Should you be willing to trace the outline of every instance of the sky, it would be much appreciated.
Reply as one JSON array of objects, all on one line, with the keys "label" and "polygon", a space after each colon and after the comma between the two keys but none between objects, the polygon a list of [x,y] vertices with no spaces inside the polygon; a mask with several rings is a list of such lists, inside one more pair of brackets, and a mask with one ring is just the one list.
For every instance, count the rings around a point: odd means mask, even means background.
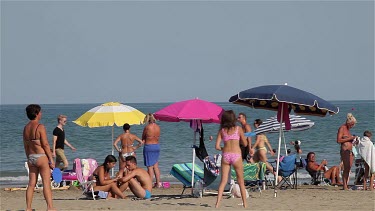
[{"label": "sky", "polygon": [[1,1],[1,104],[27,104],[31,103],[46,104],[99,103],[114,101],[125,103],[144,103],[173,102],[195,98],[216,102],[227,102],[231,96],[250,88],[265,85],[286,83],[290,86],[307,91],[329,101],[342,100],[374,100],[374,1],[159,1]]}]

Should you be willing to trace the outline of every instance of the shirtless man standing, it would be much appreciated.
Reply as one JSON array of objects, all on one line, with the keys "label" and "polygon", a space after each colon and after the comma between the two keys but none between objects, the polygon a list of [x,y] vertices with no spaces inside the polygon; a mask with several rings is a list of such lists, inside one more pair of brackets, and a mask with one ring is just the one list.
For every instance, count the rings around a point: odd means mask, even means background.
[{"label": "shirtless man standing", "polygon": [[[253,158],[252,160],[253,155],[250,151],[252,145],[252,141],[251,137],[246,137],[247,141],[247,147],[240,145],[242,157],[243,160],[247,159],[247,162],[253,162]],[[239,113],[237,120],[241,125],[242,128],[245,134],[252,131],[251,127],[247,122],[246,115],[243,113]]]},{"label": "shirtless man standing", "polygon": [[144,165],[147,166],[147,170],[152,180],[155,175],[156,182],[153,187],[160,188],[162,187],[162,185],[160,177],[159,160],[160,154],[160,146],[159,142],[160,132],[160,127],[156,124],[156,120],[152,113],[150,113],[145,116],[144,123],[148,124],[146,125],[143,131],[142,138],[145,142],[144,141],[143,157],[144,161]]},{"label": "shirtless man standing", "polygon": [[354,116],[350,113],[348,113],[346,123],[340,126],[340,127],[337,134],[337,143],[341,144],[340,152],[342,161],[344,166],[343,175],[343,188],[344,190],[348,190],[348,186],[349,174],[352,164],[353,160],[353,156],[352,149],[353,145],[352,143],[356,137],[356,136],[351,135],[350,130],[356,123],[357,122]]},{"label": "shirtless man standing", "polygon": [[[125,167],[125,158],[129,156],[136,156],[135,151],[137,149],[144,143],[140,138],[130,132],[130,126],[127,122],[123,126],[124,133],[120,134],[115,141],[113,145],[115,148],[119,153],[119,161],[120,159],[119,166],[119,177],[122,177]],[[121,140],[121,149],[117,146],[118,142],[120,142]],[[135,146],[134,145],[134,141],[140,142],[139,143],[139,144]]]},{"label": "shirtless man standing", "polygon": [[132,192],[136,197],[144,199],[148,199],[151,198],[152,185],[152,181],[150,176],[147,171],[141,168],[138,168],[136,158],[133,156],[128,156],[125,160],[125,164],[128,171],[128,173],[122,178],[118,180],[122,183],[119,190],[124,191],[129,185],[129,187]]}]

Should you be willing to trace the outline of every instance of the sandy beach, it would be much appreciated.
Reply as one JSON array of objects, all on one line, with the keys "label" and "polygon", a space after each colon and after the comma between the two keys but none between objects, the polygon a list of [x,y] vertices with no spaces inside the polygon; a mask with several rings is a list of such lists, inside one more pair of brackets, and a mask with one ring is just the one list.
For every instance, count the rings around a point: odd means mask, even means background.
[{"label": "sandy beach", "polygon": [[[290,189],[284,190],[278,190],[278,197],[274,198],[272,188],[261,192],[250,192],[250,196],[248,199],[248,209],[253,210],[354,210],[375,210],[375,192],[365,191],[344,191],[340,189],[343,187],[321,186],[299,186],[297,190]],[[131,200],[134,198],[131,192],[126,192],[129,198],[125,200],[116,199],[106,200],[88,200],[83,197],[80,190],[73,188],[65,190],[53,190],[54,206],[59,210],[157,210],[209,210],[214,209],[216,199],[216,195],[204,195],[203,198],[192,198],[187,194],[192,189],[187,189],[183,198],[181,195],[182,187],[177,186],[167,189],[153,189],[153,198],[146,200]],[[21,190],[15,191],[8,191],[1,189],[1,210],[25,210],[25,191]],[[234,210],[242,209],[240,198],[230,198],[224,197],[220,209],[226,209]],[[36,191],[34,195],[33,208],[37,210],[45,210],[46,206],[42,191]]]}]

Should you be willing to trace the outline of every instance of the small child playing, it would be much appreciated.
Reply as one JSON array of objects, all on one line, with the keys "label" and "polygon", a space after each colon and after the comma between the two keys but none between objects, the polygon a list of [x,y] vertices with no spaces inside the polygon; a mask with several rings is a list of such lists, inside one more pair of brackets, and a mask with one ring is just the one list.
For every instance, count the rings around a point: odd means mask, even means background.
[{"label": "small child playing", "polygon": [[367,178],[370,177],[370,186],[369,188],[371,191],[374,190],[375,169],[375,147],[371,140],[372,134],[370,131],[366,130],[364,133],[364,137],[359,140],[358,147],[358,152],[364,160],[365,162],[365,170],[363,182],[363,189],[366,190],[367,188],[366,186]]}]

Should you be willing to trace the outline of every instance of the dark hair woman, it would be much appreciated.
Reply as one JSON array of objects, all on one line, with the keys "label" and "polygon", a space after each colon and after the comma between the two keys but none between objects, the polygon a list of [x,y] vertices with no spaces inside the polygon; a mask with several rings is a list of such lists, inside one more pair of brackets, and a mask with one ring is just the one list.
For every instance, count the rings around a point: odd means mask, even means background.
[{"label": "dark hair woman", "polygon": [[96,168],[93,174],[96,180],[96,184],[94,187],[94,191],[103,191],[108,192],[110,193],[108,197],[114,197],[118,196],[118,197],[123,199],[126,198],[126,197],[117,185],[117,182],[118,178],[111,179],[109,171],[116,165],[117,159],[112,155],[108,155],[105,159],[104,163]]},{"label": "dark hair woman", "polygon": [[47,210],[53,210],[52,194],[51,189],[50,181],[51,175],[51,169],[53,169],[55,164],[52,155],[48,141],[44,125],[39,123],[41,119],[42,115],[41,107],[36,104],[31,104],[26,107],[26,112],[27,116],[30,120],[24,128],[23,135],[23,139],[24,147],[26,155],[28,161],[29,173],[29,181],[28,186],[26,192],[26,198],[27,210],[32,210],[31,206],[33,197],[34,189],[37,182],[38,174],[40,173],[43,183],[43,192],[47,205]]}]

